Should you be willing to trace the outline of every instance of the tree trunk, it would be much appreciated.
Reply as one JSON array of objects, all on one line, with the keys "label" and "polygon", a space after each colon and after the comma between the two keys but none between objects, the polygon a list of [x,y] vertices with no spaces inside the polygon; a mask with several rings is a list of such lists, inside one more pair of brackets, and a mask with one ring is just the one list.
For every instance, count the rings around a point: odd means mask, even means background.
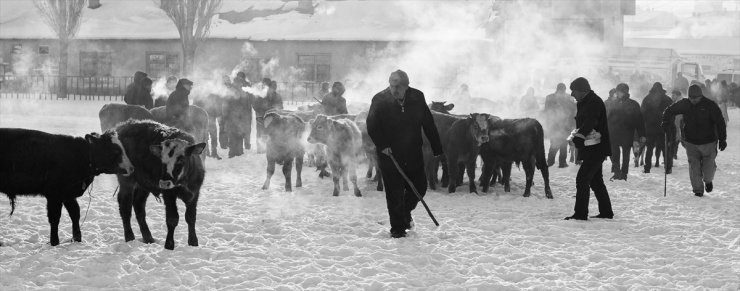
[{"label": "tree trunk", "polygon": [[60,39],[59,44],[59,53],[58,76],[58,87],[57,98],[67,98],[67,78],[68,56],[68,51],[69,41]]},{"label": "tree trunk", "polygon": [[183,59],[182,74],[184,77],[191,76],[193,72],[194,68],[195,58],[195,54],[197,45],[195,41],[183,41]]}]

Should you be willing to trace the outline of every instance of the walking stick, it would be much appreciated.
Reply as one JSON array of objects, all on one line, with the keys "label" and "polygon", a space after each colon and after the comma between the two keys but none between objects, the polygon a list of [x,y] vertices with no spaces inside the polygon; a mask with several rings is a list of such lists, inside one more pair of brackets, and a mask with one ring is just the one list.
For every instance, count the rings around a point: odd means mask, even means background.
[{"label": "walking stick", "polygon": [[412,182],[404,172],[392,154],[389,156],[394,164],[396,168],[401,175],[408,184],[421,203],[422,203],[428,214],[433,221],[436,226],[439,226],[439,224],[435,218],[427,205]]}]

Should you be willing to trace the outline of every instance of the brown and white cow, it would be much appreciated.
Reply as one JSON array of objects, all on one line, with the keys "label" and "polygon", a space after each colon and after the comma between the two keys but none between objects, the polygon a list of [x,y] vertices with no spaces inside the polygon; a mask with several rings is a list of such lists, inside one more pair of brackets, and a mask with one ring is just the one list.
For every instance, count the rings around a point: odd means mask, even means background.
[{"label": "brown and white cow", "polygon": [[[362,152],[362,136],[359,127],[352,120],[346,119],[342,119],[334,120],[324,115],[320,115],[315,118],[308,140],[309,143],[320,143],[327,146],[327,153],[332,173],[332,179],[334,183],[333,195],[338,197],[340,186],[339,182],[344,173],[348,174],[354,187],[354,195],[360,197],[361,192],[357,185],[357,177],[356,172],[357,162],[357,158]],[[345,184],[345,191],[348,190]]]},{"label": "brown and white cow", "polygon": [[201,186],[206,175],[201,155],[207,143],[196,143],[195,138],[186,132],[152,121],[137,121],[131,120],[118,125],[115,129],[136,171],[129,177],[118,175],[120,189],[118,193],[119,210],[123,223],[125,240],[130,241],[135,238],[130,224],[131,212],[133,207],[144,243],[154,242],[146,221],[145,205],[150,192],[157,196],[162,195],[166,209],[167,236],[164,247],[171,250],[175,246],[173,237],[179,218],[176,202],[178,198],[186,204],[185,220],[188,225],[188,245],[197,247],[198,241],[195,230],[196,210]]}]

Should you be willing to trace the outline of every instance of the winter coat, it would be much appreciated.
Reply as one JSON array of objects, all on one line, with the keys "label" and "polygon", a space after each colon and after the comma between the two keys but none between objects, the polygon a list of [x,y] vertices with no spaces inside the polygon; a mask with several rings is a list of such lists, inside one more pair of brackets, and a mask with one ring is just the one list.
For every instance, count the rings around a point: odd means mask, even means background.
[{"label": "winter coat", "polygon": [[610,132],[610,139],[613,144],[621,146],[632,146],[635,133],[636,131],[639,137],[645,137],[645,126],[640,106],[638,102],[628,97],[616,98],[611,102],[608,103],[607,112],[608,124]]},{"label": "winter coat", "polygon": [[653,91],[643,99],[641,106],[641,110],[645,126],[645,132],[646,136],[656,136],[663,135],[664,133],[661,127],[662,116],[665,109],[673,103],[672,99],[665,94],[665,91]]},{"label": "winter coat", "polygon": [[330,93],[323,97],[321,104],[323,105],[325,114],[331,116],[331,115],[348,114],[347,106],[346,103],[346,99],[340,95],[341,96],[336,96]]},{"label": "winter coat", "polygon": [[565,138],[575,127],[575,121],[574,123],[577,108],[573,98],[563,92],[564,93],[554,93],[547,96],[545,102],[543,113],[545,124],[545,133],[550,139]]},{"label": "winter coat", "polygon": [[583,147],[578,150],[578,160],[594,160],[603,161],[607,156],[611,156],[610,137],[610,126],[607,117],[606,109],[604,103],[601,98],[591,91],[577,104],[576,123],[577,133],[583,136],[587,136],[592,135],[594,130],[601,135],[599,144]]},{"label": "winter coat", "polygon": [[[132,83],[127,86],[125,95],[124,96],[124,103],[131,105],[144,105],[138,103],[137,94],[138,96],[141,88],[142,82],[147,76],[147,74],[143,72],[137,71],[134,75]],[[146,108],[148,109],[152,107]]]},{"label": "winter coat", "polygon": [[422,130],[429,141],[434,155],[439,157],[443,152],[440,137],[423,93],[417,89],[409,87],[406,91],[403,106],[392,95],[389,89],[385,89],[374,96],[368,113],[367,122],[368,133],[376,147],[379,155],[384,148],[391,148],[394,156],[402,165],[405,163],[412,167],[423,166],[422,143],[423,145]]},{"label": "winter coat", "polygon": [[233,87],[229,86],[229,89],[233,92],[232,96],[225,97],[223,103],[223,109],[224,130],[227,132],[231,132],[237,135],[242,135],[246,134],[248,128],[251,128],[253,95],[246,93],[238,87]]},{"label": "winter coat", "polygon": [[689,87],[689,83],[688,79],[682,76],[681,77],[677,77],[674,81],[674,88],[679,90],[683,93],[687,92]]},{"label": "winter coat", "polygon": [[662,126],[664,129],[674,125],[670,122],[675,115],[682,114],[684,126],[683,131],[683,139],[688,142],[693,144],[700,145],[718,141],[726,141],[727,136],[726,129],[726,124],[719,107],[715,102],[703,96],[702,99],[696,104],[691,103],[690,99],[683,99],[666,108],[662,118]]},{"label": "winter coat", "polygon": [[183,115],[187,114],[189,107],[189,95],[190,91],[185,88],[183,82],[182,78],[178,83],[175,90],[170,95],[167,100],[166,105],[166,111],[168,117],[179,117]]}]

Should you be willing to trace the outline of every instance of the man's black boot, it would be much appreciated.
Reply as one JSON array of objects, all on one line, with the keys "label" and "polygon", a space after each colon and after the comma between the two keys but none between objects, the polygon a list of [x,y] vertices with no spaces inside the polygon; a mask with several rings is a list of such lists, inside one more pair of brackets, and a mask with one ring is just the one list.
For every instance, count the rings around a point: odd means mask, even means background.
[{"label": "man's black boot", "polygon": [[711,182],[707,182],[709,183],[705,183],[705,188],[706,192],[712,192],[713,190],[713,183]]}]

